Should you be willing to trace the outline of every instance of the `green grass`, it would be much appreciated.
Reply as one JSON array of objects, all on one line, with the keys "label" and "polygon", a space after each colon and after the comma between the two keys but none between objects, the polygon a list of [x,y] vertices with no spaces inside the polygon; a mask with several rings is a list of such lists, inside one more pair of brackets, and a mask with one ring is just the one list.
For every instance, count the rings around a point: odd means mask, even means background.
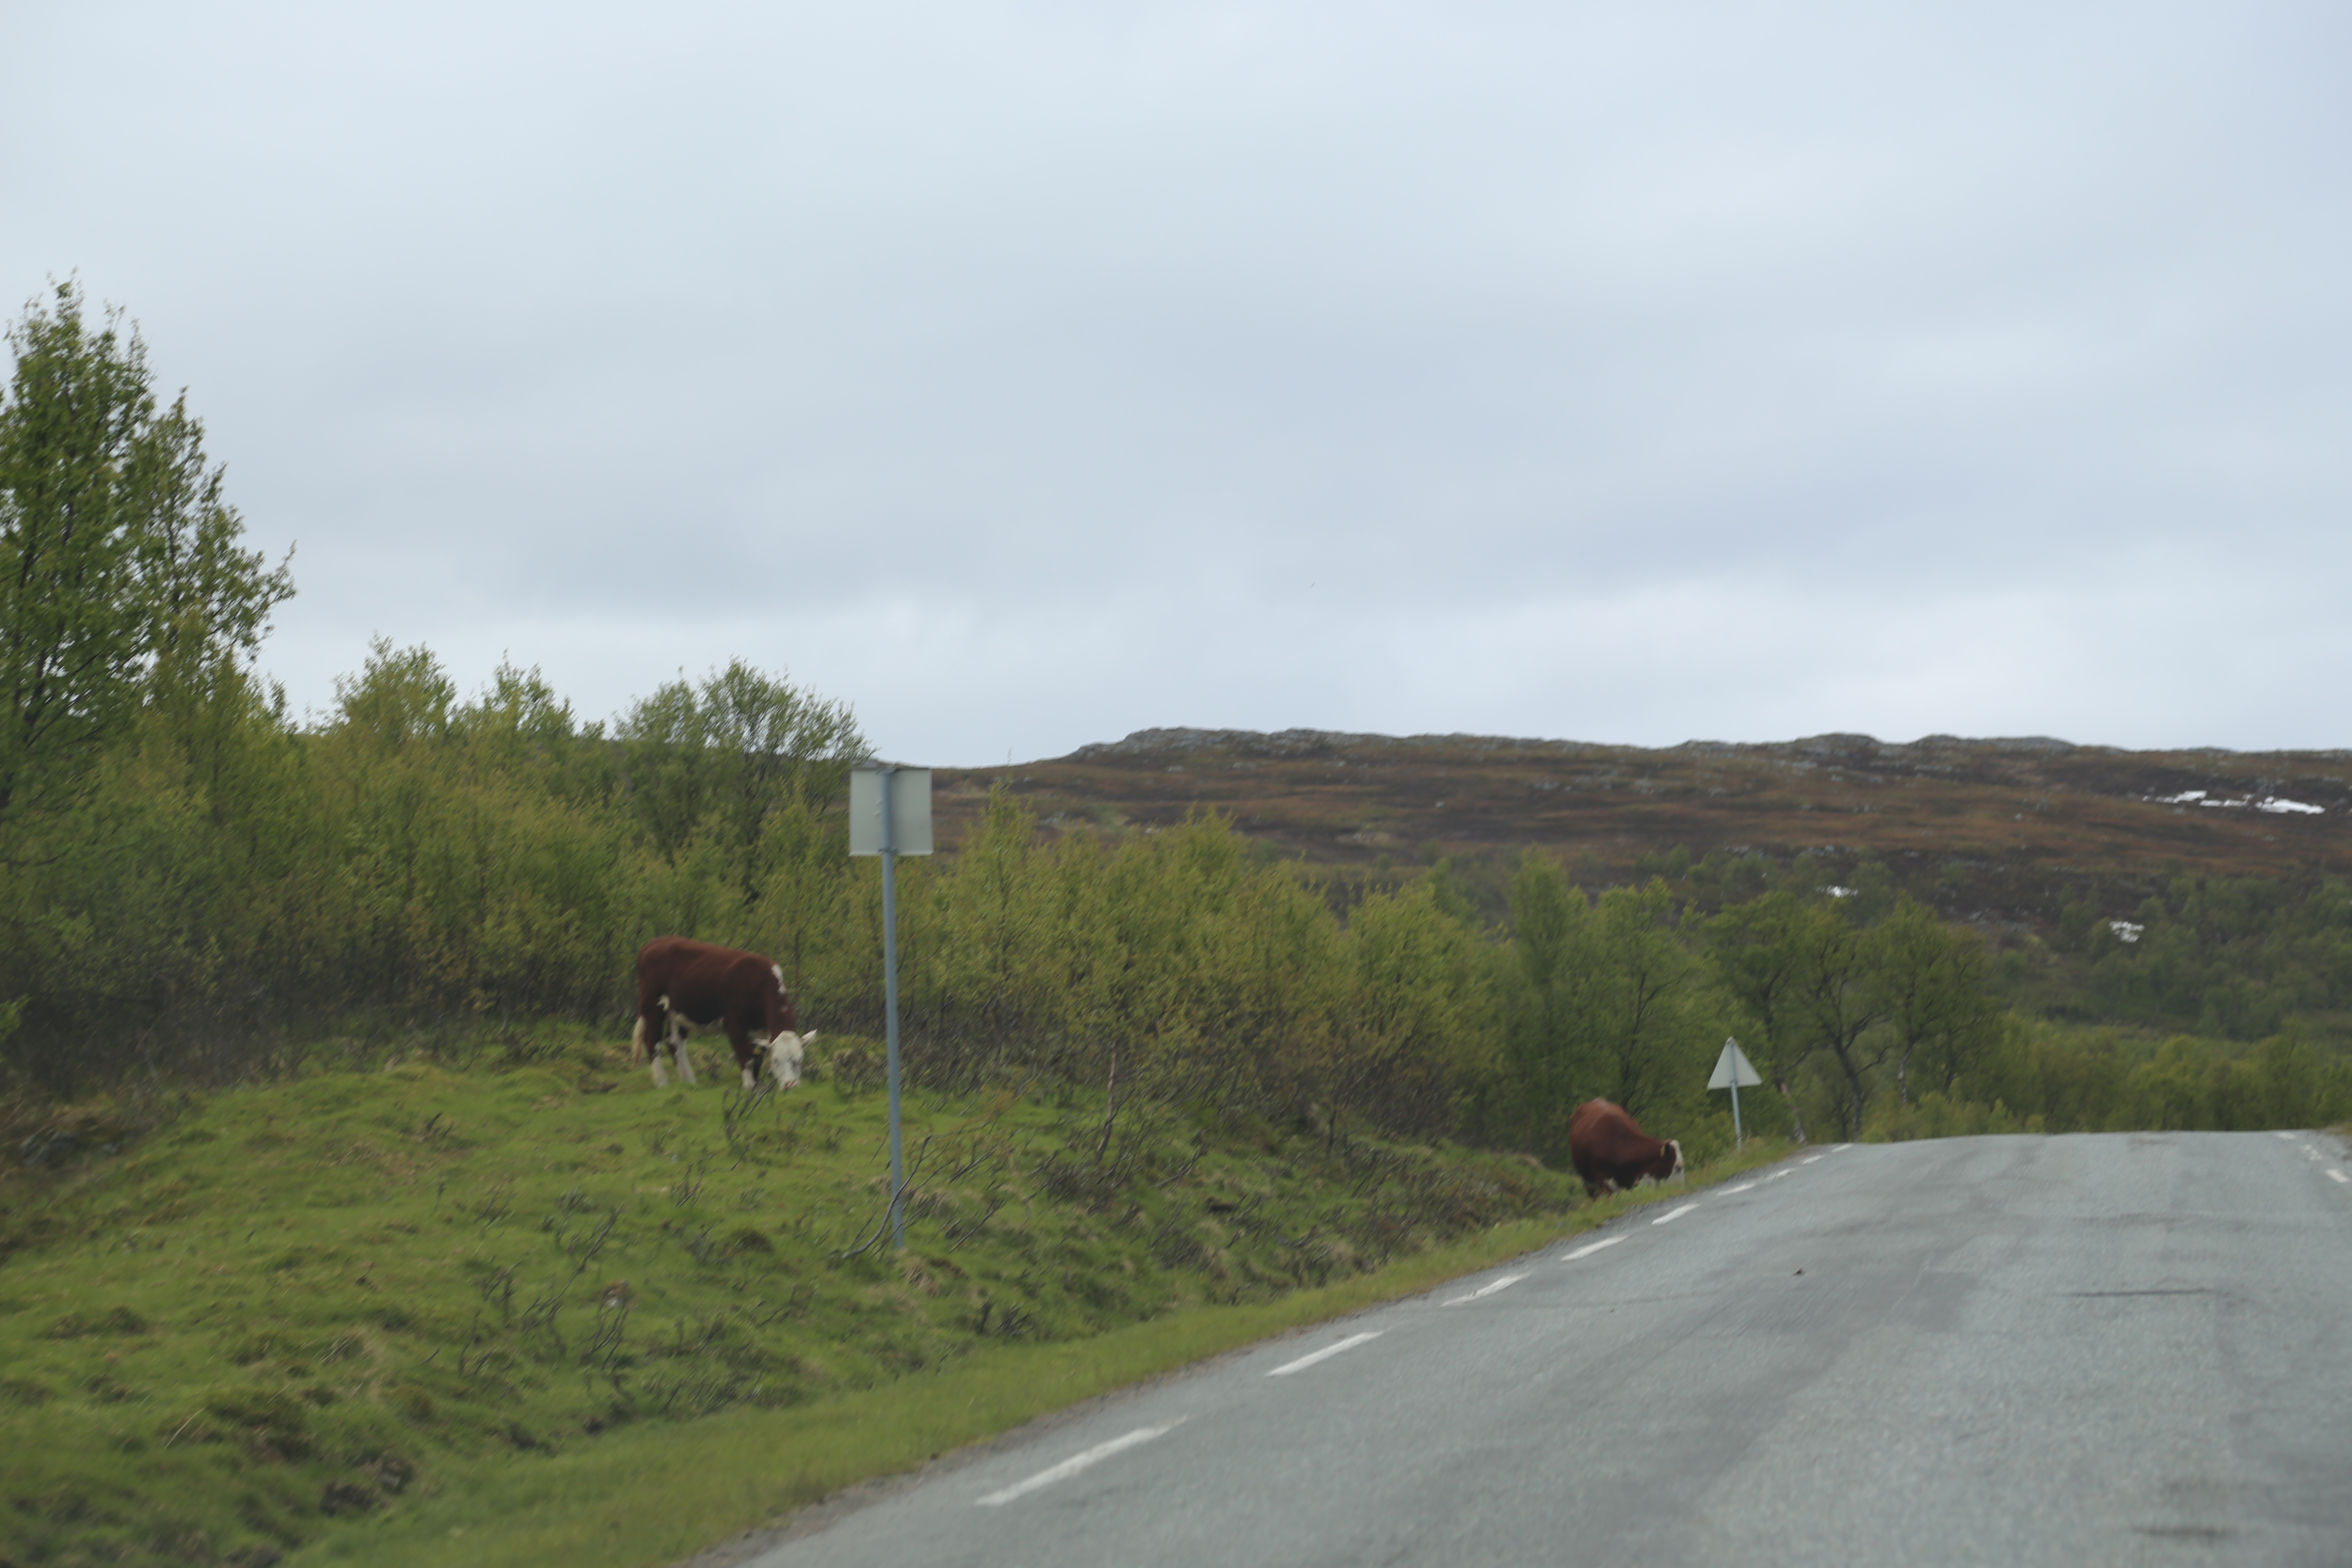
[{"label": "green grass", "polygon": [[[735,1412],[677,1431],[634,1431],[591,1449],[477,1474],[471,1484],[371,1528],[337,1534],[294,1561],[371,1568],[447,1560],[499,1568],[559,1562],[580,1568],[641,1568],[670,1563],[775,1521],[853,1482],[916,1468],[933,1458],[1076,1403],[1281,1332],[1431,1288],[1603,1222],[1631,1205],[1679,1196],[1679,1187],[1609,1199],[1572,1217],[1515,1221],[1360,1277],[1254,1306],[1197,1308],[1072,1343],[998,1347],[968,1357],[950,1370],[825,1401],[782,1416]],[[1757,1148],[1710,1174],[1714,1180],[1767,1160],[1768,1151]]]},{"label": "green grass", "polygon": [[1523,1158],[1402,1146],[1206,1115],[1123,1113],[1106,1143],[1100,1098],[908,1097],[908,1145],[919,1165],[905,1254],[876,1242],[887,1199],[883,1097],[834,1079],[752,1103],[712,1085],[659,1094],[607,1044],[551,1028],[527,1037],[497,1070],[402,1062],[377,1072],[332,1071],[203,1099],[132,1142],[86,1107],[65,1156],[0,1180],[0,1563],[178,1563],[429,1558],[464,1531],[463,1561],[540,1560],[551,1546],[583,1563],[651,1563],[722,1539],[850,1480],[898,1469],[1065,1404],[1255,1338],[1434,1283],[1616,1212]]}]

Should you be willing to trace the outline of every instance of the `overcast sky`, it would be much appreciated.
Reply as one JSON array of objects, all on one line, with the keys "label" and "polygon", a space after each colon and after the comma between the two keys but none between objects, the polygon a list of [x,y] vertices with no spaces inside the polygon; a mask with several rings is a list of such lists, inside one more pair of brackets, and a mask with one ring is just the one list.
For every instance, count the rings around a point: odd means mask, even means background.
[{"label": "overcast sky", "polygon": [[41,5],[0,3],[0,275],[12,318],[55,275],[130,310],[168,387],[186,386],[254,542],[299,552],[264,668],[321,715],[375,635],[429,645],[469,690],[503,658],[540,668],[587,719],[736,656],[851,704],[884,755],[949,765],[1030,759],[1156,725],[1480,732],[1657,744],[1824,732],[2031,734],[2133,746],[2345,747],[2352,632],[2352,13],[2320,4],[1632,4],[502,5]]}]

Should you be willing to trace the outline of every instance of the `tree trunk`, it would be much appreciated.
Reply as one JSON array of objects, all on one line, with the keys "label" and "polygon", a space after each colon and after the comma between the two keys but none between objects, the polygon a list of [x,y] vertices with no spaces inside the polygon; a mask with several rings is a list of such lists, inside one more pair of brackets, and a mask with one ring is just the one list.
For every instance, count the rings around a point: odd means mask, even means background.
[{"label": "tree trunk", "polygon": [[1097,1148],[1097,1163],[1100,1165],[1106,1154],[1112,1133],[1116,1112],[1116,1081],[1118,1057],[1118,1047],[1114,1044],[1110,1050],[1107,1090],[1107,1115],[1102,1137]]},{"label": "tree trunk", "polygon": [[1802,1120],[1801,1111],[1790,1089],[1785,1078],[1776,1079],[1775,1086],[1787,1104],[1791,1115],[1795,1141],[1800,1146],[1808,1143],[1808,1139]]}]

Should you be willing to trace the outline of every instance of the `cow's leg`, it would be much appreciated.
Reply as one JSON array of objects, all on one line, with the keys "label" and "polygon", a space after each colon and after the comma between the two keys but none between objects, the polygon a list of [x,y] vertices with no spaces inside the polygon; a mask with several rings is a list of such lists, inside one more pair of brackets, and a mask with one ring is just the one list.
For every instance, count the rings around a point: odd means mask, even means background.
[{"label": "cow's leg", "polygon": [[761,1058],[760,1053],[768,1047],[768,1039],[764,1033],[748,1027],[736,1019],[729,1020],[729,1038],[741,1075],[741,1086],[747,1093],[756,1087],[758,1064]]},{"label": "cow's leg", "polygon": [[657,1031],[648,1026],[649,1018],[641,1013],[633,1036],[633,1058],[639,1060],[649,1060],[652,1081],[656,1089],[667,1088],[667,1078],[663,1062],[663,1054],[667,1046],[665,1030]]},{"label": "cow's leg", "polygon": [[671,1015],[671,1046],[681,1080],[684,1084],[691,1086],[697,1081],[687,1037],[691,1034],[691,1024],[684,1016],[673,1011]]},{"label": "cow's leg", "polygon": [[652,1061],[652,1074],[656,1087],[663,1087],[664,1077],[658,1053],[649,1044],[650,1031],[646,1015],[641,1011],[636,1020],[632,1037],[632,1059],[635,1062]]},{"label": "cow's leg", "polygon": [[662,1057],[670,1045],[667,1037],[667,1003],[656,1005],[662,1006],[661,1021],[657,1025],[654,1015],[641,1011],[633,1034],[633,1059],[650,1062],[651,1078],[656,1089],[667,1088],[668,1080]]}]

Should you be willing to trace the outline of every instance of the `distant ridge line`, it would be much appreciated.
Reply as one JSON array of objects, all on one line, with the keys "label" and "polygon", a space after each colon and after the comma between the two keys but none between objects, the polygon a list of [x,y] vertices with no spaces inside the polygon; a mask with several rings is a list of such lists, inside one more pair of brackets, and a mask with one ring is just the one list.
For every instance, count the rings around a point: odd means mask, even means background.
[{"label": "distant ridge line", "polygon": [[1832,732],[1780,742],[1741,742],[1694,739],[1671,747],[1651,747],[1576,740],[1424,733],[1403,737],[1301,728],[1276,731],[1163,726],[1134,731],[1118,742],[1087,743],[1055,762],[1072,763],[1150,756],[1180,757],[1213,752],[1245,757],[1289,758],[1373,752],[1444,752],[1571,757],[1637,753],[1754,754],[1902,760],[1965,752],[2070,753],[2352,760],[2352,749],[2280,749],[2252,752],[2211,746],[2130,748],[2081,744],[2049,736],[1967,738],[1937,732],[1910,742],[1888,742],[1863,733]]},{"label": "distant ridge line", "polygon": [[1571,740],[1426,733],[1402,737],[1300,728],[1270,732],[1234,729],[1164,727],[1137,731],[1117,742],[1087,743],[1057,761],[1073,763],[1134,756],[1181,756],[1217,752],[1245,756],[1291,757],[1369,752],[1439,750],[1565,756],[1633,752],[1724,753],[1794,752],[1815,755],[1901,756],[1921,752],[1969,749],[2048,752],[2116,750],[2109,747],[2081,747],[2064,740],[2039,736],[1975,740],[1935,733],[1910,743],[1883,742],[1868,735],[1835,732],[1786,742],[1748,742],[1695,740],[1673,747],[1656,748]]}]

